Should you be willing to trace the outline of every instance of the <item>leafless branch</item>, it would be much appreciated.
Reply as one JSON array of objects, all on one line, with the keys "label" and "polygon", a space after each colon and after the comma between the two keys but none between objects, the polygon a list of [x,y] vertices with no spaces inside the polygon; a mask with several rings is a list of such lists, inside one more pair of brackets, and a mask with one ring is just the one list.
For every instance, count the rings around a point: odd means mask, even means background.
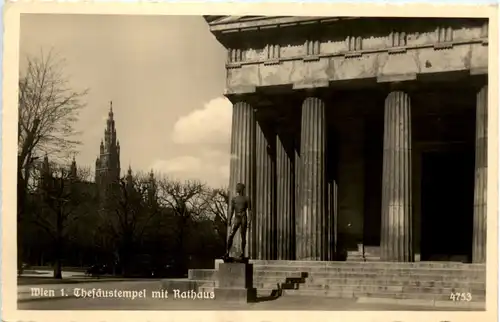
[{"label": "leafless branch", "polygon": [[64,72],[64,61],[52,50],[45,52],[41,50],[39,56],[27,56],[26,68],[21,71],[19,82],[19,94],[18,155],[19,168],[24,169],[30,166],[31,158],[47,153],[54,157],[66,157],[74,153],[80,142],[76,140],[77,132],[74,127],[80,110],[85,106],[84,99],[89,90],[75,91],[70,86],[70,79]]}]

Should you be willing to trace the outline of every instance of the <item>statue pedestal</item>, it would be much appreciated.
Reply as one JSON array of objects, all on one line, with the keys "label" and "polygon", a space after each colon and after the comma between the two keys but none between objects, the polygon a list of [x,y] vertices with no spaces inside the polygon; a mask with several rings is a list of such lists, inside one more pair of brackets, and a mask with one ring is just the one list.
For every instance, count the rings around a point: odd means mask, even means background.
[{"label": "statue pedestal", "polygon": [[220,263],[217,274],[217,286],[215,289],[215,299],[227,302],[239,302],[248,303],[256,301],[256,290],[253,286],[253,264],[232,262],[230,263]]}]

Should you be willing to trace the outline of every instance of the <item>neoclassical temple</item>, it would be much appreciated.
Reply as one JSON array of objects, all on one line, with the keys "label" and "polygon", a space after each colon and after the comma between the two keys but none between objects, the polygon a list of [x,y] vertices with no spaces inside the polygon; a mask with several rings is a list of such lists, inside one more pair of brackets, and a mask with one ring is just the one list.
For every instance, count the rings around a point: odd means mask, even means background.
[{"label": "neoclassical temple", "polygon": [[362,248],[379,254],[381,260],[402,262],[433,260],[453,260],[486,262],[486,215],[488,75],[488,19],[317,17],[205,16],[211,32],[228,51],[226,95],[233,103],[230,173],[230,189],[233,193],[236,183],[244,182],[253,204],[252,221],[248,242],[249,256],[256,259],[339,260],[342,250]]}]

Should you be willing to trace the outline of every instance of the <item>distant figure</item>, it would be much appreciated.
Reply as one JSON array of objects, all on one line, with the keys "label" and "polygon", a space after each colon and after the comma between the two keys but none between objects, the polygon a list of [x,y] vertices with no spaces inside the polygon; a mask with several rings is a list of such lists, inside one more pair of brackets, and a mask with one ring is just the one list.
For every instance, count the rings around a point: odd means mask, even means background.
[{"label": "distant figure", "polygon": [[[229,258],[229,253],[231,249],[233,242],[234,237],[238,229],[240,229],[241,239],[241,258],[244,258],[246,243],[246,236],[248,224],[248,217],[251,213],[251,202],[249,197],[245,196],[245,185],[242,183],[238,183],[236,186],[236,191],[237,195],[231,199],[230,206],[229,205],[228,223],[229,227],[231,227],[229,237],[227,243],[227,250],[225,258]],[[231,220],[234,212],[234,220],[231,225]]]}]

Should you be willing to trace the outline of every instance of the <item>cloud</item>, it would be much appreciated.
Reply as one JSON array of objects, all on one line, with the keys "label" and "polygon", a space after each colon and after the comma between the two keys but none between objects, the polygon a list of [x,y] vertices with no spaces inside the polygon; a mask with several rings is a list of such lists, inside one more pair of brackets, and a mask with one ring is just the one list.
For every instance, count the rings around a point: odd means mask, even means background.
[{"label": "cloud", "polygon": [[190,156],[181,156],[177,157],[167,160],[159,160],[155,161],[151,167],[154,170],[160,170],[168,174],[182,174],[195,172],[199,172],[202,166],[201,160],[198,158]]},{"label": "cloud", "polygon": [[175,123],[172,135],[173,142],[179,144],[228,144],[230,140],[232,117],[232,104],[226,97],[218,97],[207,102],[203,109],[196,110],[187,115],[182,117]]},{"label": "cloud", "polygon": [[229,154],[214,150],[204,150],[195,155],[185,155],[176,157],[166,160],[156,160],[151,167],[153,170],[164,174],[171,178],[181,180],[199,180],[208,184],[213,187],[227,186],[229,179]]},{"label": "cloud", "polygon": [[208,184],[213,187],[227,186],[229,179],[229,167],[230,159],[229,148],[231,132],[232,112],[232,104],[226,97],[218,97],[205,104],[203,108],[194,111],[178,119],[173,128],[171,140],[181,148],[184,154],[165,159],[156,160],[152,165],[153,170],[164,173],[168,176],[180,180],[199,180]]}]

